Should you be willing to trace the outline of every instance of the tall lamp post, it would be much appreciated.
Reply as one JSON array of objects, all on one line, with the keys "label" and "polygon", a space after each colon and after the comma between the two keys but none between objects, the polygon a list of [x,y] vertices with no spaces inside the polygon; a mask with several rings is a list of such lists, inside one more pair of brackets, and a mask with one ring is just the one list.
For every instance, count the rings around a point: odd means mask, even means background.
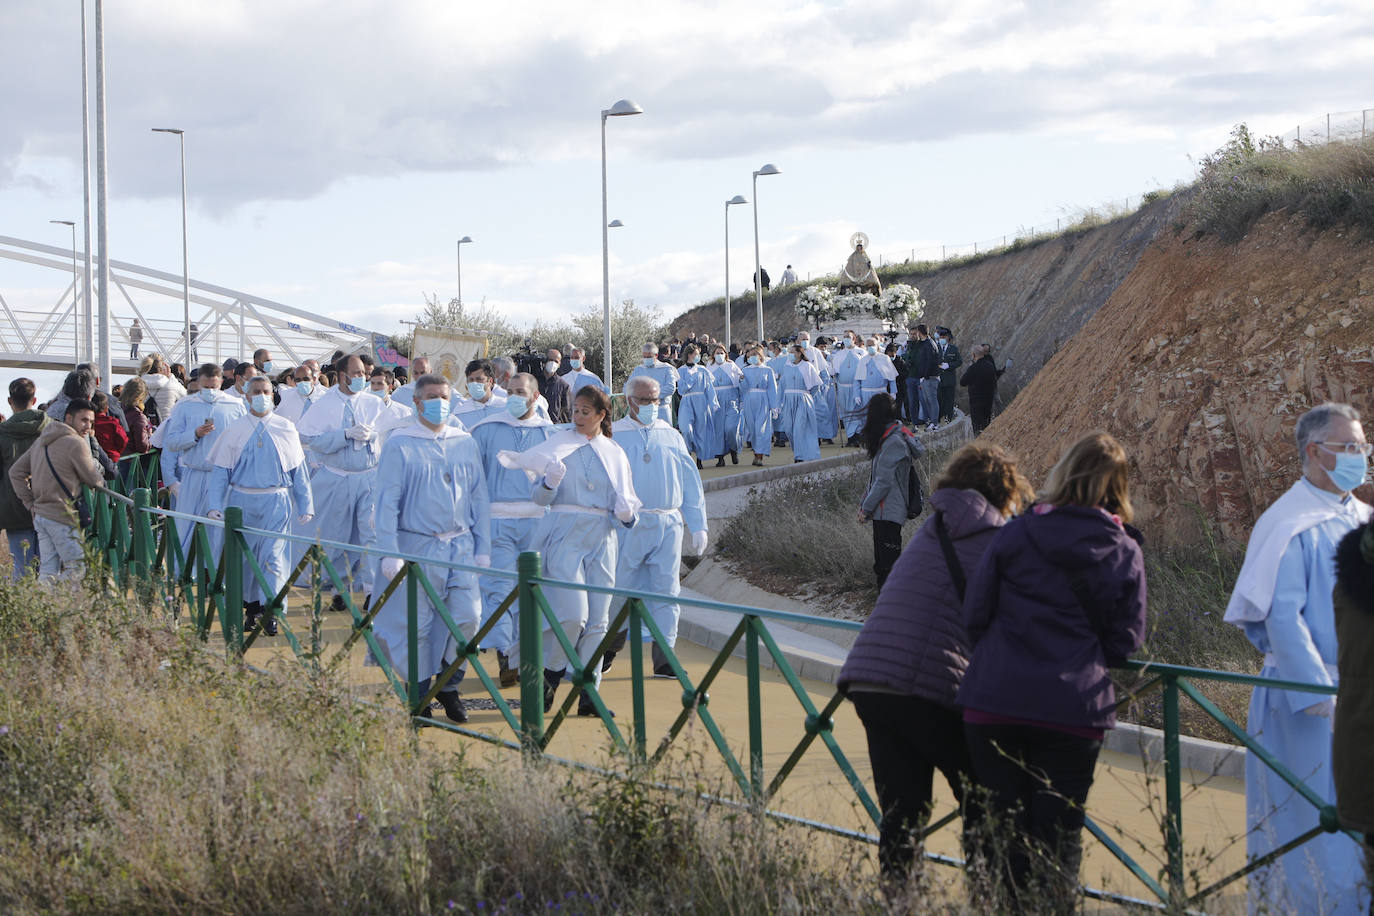
[{"label": "tall lamp post", "polygon": [[108,223],[107,134],[103,15],[103,0],[95,0],[94,10],[95,48],[95,97],[96,153],[94,165],[96,174],[97,282],[98,339],[97,356],[99,375],[106,385],[112,384],[112,369],[110,347],[110,318],[108,293],[110,277]]},{"label": "tall lamp post", "polygon": [[729,273],[729,207],[733,205],[741,205],[749,202],[741,195],[736,195],[725,202],[725,347],[728,353],[732,343],[731,318],[731,303]]},{"label": "tall lamp post", "polygon": [[464,236],[456,242],[457,260],[458,303],[461,310],[462,305],[461,282],[461,245],[474,242],[470,236]]},{"label": "tall lamp post", "polygon": [[83,362],[94,362],[93,314],[91,303],[92,278],[91,243],[91,185],[88,53],[86,0],[81,0],[81,40],[82,44],[81,65],[82,100],[83,193],[84,279],[82,302],[81,332],[84,342],[80,356]]},{"label": "tall lamp post", "polygon": [[755,278],[757,317],[760,341],[764,340],[764,321],[762,296],[761,273],[757,203],[757,177],[780,174],[780,170],[770,163],[753,172],[753,187],[754,203],[753,207],[755,254]]},{"label": "tall lamp post", "polygon": [[186,365],[190,366],[192,343],[190,325],[188,248],[187,233],[187,196],[186,165],[184,143],[184,130],[175,128],[152,128],[153,132],[177,135],[179,141],[181,173],[181,196],[183,256],[183,292],[185,353],[183,358]]},{"label": "tall lamp post", "polygon": [[626,99],[620,99],[609,108],[601,111],[601,166],[602,188],[602,215],[601,219],[603,251],[603,341],[605,385],[612,387],[612,351],[611,316],[609,294],[608,227],[606,148],[606,122],[609,117],[628,116],[642,114],[642,107]]},{"label": "tall lamp post", "polygon": [[49,220],[50,223],[68,226],[71,230],[72,262],[73,317],[74,331],[73,337],[74,349],[74,355],[73,366],[80,364],[82,355],[80,348],[81,335],[80,331],[81,311],[79,304],[84,304],[84,297],[78,299],[80,283],[77,265],[77,255],[75,222],[67,220]]}]

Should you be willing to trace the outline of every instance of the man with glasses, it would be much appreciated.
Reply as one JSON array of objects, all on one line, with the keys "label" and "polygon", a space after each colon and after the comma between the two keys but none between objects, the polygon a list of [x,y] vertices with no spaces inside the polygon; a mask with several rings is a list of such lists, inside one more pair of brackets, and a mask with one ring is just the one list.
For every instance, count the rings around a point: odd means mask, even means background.
[{"label": "man with glasses", "polygon": [[[1302,477],[1261,515],[1249,539],[1245,560],[1224,617],[1241,628],[1264,656],[1263,677],[1327,685],[1336,684],[1337,646],[1333,602],[1336,548],[1343,536],[1369,520],[1374,510],[1352,494],[1366,479],[1370,450],[1356,410],[1345,404],[1325,403],[1307,412],[1298,421],[1295,438],[1302,463]],[[1274,912],[1366,913],[1370,897],[1363,883],[1362,848],[1346,834],[1322,832],[1251,875],[1249,882],[1252,907]],[[1335,802],[1332,754],[1334,696],[1258,687],[1253,690],[1247,723],[1248,732],[1327,803]],[[1296,794],[1283,778],[1252,754],[1246,759],[1247,851],[1251,859],[1261,857],[1320,826],[1319,811]]]}]

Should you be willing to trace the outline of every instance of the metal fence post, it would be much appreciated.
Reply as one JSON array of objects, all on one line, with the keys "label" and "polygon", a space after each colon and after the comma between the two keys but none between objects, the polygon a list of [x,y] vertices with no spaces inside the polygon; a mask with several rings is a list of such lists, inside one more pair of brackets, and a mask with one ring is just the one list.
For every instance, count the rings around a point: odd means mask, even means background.
[{"label": "metal fence post", "polygon": [[239,532],[243,524],[242,507],[228,506],[224,511],[223,547],[221,558],[225,595],[225,614],[226,628],[225,637],[231,652],[236,656],[242,656],[244,650],[243,639],[244,586],[241,536]]},{"label": "metal fence post", "polygon": [[1178,681],[1175,675],[1165,674],[1163,678],[1164,749],[1166,788],[1166,844],[1169,890],[1172,903],[1181,908],[1187,898],[1184,882],[1184,869],[1182,839],[1182,804],[1181,793],[1179,696]]},{"label": "metal fence post", "polygon": [[531,580],[542,575],[541,555],[537,552],[525,551],[517,557],[518,589],[518,633],[520,656],[519,678],[520,682],[522,742],[528,752],[538,752],[544,737],[544,667],[542,639],[543,629]]},{"label": "metal fence post", "polygon": [[419,681],[419,649],[418,616],[419,587],[417,577],[417,568],[408,562],[404,569],[406,576],[407,648],[407,700],[409,709],[412,714],[418,714],[421,700],[423,695]]},{"label": "metal fence post", "polygon": [[133,540],[133,567],[132,572],[137,586],[146,586],[152,564],[152,546],[151,525],[148,512],[150,501],[149,489],[144,488],[134,489],[133,498],[132,534]]},{"label": "metal fence post", "polygon": [[763,776],[763,734],[761,704],[759,637],[757,631],[760,619],[750,616],[748,620],[748,627],[746,635],[746,663],[751,794],[755,803],[762,803],[764,787]]}]

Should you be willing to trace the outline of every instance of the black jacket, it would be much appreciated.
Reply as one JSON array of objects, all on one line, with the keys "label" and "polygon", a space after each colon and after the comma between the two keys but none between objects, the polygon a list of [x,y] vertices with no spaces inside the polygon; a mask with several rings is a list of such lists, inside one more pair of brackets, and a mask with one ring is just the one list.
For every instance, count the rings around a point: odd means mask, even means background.
[{"label": "black jacket", "polygon": [[964,373],[959,382],[960,386],[967,387],[970,399],[991,399],[996,395],[997,380],[1005,370],[996,368],[995,363],[991,355],[986,355],[975,361]]},{"label": "black jacket", "polygon": [[546,400],[549,406],[550,420],[554,423],[571,423],[572,400],[571,389],[567,382],[560,376],[549,377],[541,373],[539,384],[540,393]]},{"label": "black jacket", "polygon": [[908,346],[907,357],[909,376],[920,379],[939,376],[938,364],[938,353],[932,341],[928,338],[922,341],[914,341]]}]

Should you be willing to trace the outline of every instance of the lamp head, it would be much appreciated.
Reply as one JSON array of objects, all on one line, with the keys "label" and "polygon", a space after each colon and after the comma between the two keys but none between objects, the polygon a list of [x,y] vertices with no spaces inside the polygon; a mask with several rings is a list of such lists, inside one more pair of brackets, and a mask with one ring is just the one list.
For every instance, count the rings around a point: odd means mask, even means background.
[{"label": "lamp head", "polygon": [[602,112],[602,117],[615,116],[625,116],[643,114],[642,108],[633,102],[627,99],[621,99],[616,102],[608,109]]},{"label": "lamp head", "polygon": [[151,128],[152,132],[159,132],[179,135],[179,136],[184,134],[184,130],[173,128]]},{"label": "lamp head", "polygon": [[53,224],[59,224],[71,227],[74,227],[75,223],[73,221],[65,220],[50,220],[49,222]]},{"label": "lamp head", "polygon": [[474,242],[473,241],[470,236],[465,236],[458,240],[458,244],[470,243]]},{"label": "lamp head", "polygon": [[780,170],[770,163],[765,165],[753,173],[754,176],[763,176],[780,174]]},{"label": "lamp head", "polygon": [[624,226],[621,220],[615,219],[608,223],[608,228],[620,228]]},{"label": "lamp head", "polygon": [[726,202],[726,206],[734,205],[747,204],[748,200],[741,195],[736,195]]}]

